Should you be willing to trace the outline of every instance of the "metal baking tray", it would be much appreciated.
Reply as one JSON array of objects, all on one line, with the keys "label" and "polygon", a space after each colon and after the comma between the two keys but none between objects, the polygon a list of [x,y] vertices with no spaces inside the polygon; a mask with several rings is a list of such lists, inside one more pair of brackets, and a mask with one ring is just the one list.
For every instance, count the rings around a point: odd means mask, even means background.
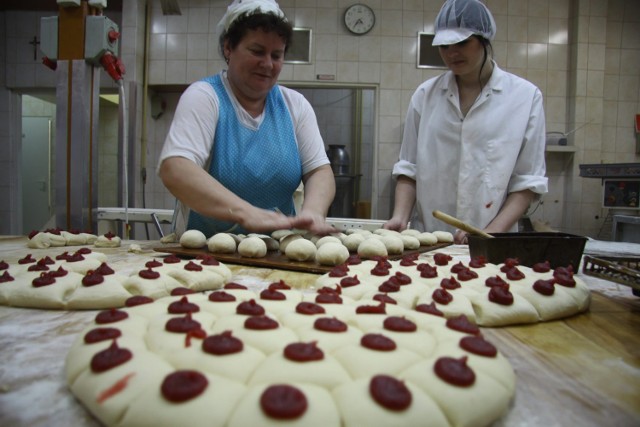
[{"label": "metal baking tray", "polygon": [[520,264],[530,267],[537,263],[548,261],[552,268],[573,266],[574,271],[578,271],[587,238],[582,236],[556,232],[524,232],[520,233],[492,233],[492,238],[470,234],[468,238],[470,257],[477,257],[481,256],[491,263],[498,264],[502,263],[508,258],[517,258]]},{"label": "metal baking tray", "polygon": [[634,295],[640,296],[640,257],[595,257],[586,255],[584,258],[583,272],[584,274],[600,278],[621,284],[626,285],[631,287]]}]

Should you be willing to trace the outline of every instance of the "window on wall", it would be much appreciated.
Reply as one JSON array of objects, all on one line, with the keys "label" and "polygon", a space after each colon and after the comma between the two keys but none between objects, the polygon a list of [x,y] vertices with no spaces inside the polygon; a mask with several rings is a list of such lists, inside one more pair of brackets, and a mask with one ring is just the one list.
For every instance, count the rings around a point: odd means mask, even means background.
[{"label": "window on wall", "polygon": [[285,63],[300,64],[311,64],[311,58],[312,36],[312,30],[308,28],[299,28],[297,27],[293,29],[293,34],[291,44],[285,56]]},{"label": "window on wall", "polygon": [[446,67],[439,53],[438,47],[432,45],[434,34],[430,33],[420,32],[418,36],[417,63],[417,68],[446,68]]}]

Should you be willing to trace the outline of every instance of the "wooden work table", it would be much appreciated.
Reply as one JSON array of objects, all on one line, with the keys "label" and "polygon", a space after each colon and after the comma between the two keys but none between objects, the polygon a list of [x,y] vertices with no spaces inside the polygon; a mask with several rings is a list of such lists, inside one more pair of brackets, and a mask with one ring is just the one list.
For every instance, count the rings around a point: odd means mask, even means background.
[{"label": "wooden work table", "polygon": [[[517,374],[517,390],[511,409],[495,426],[546,426],[640,426],[640,298],[632,296],[629,288],[581,274],[592,290],[592,303],[588,312],[562,320],[530,325],[495,328],[483,328],[483,332],[510,361]],[[0,306],[0,426],[95,426],[99,425],[67,389],[63,374],[64,360],[71,344],[77,335],[95,315],[96,311],[53,311],[16,308]],[[317,276],[305,273],[230,265],[236,280],[266,284],[282,279],[296,287],[309,287]],[[110,265],[120,270],[134,269],[150,257],[162,255],[151,250],[159,242],[123,242],[122,248],[100,250],[110,255]],[[29,253],[41,256],[61,253],[64,248],[34,251],[26,248],[25,238],[0,238],[0,258],[12,263]],[[465,247],[456,246],[444,250],[464,259]],[[143,253],[131,253],[127,251],[132,243],[139,245]]]}]

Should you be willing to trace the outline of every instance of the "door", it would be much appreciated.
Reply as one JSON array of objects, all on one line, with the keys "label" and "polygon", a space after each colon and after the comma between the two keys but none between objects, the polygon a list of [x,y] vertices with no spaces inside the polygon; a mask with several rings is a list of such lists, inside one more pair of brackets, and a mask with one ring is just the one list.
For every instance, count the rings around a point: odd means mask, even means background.
[{"label": "door", "polygon": [[22,123],[22,183],[23,217],[23,233],[27,234],[34,230],[41,230],[52,216],[51,185],[51,119],[47,117],[31,117],[23,116]]}]

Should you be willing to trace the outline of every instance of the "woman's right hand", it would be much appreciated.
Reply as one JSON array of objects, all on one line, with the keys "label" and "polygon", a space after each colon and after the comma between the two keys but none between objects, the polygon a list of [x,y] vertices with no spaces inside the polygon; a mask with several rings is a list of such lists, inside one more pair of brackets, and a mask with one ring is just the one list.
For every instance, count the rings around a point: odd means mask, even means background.
[{"label": "woman's right hand", "polygon": [[401,219],[394,217],[393,217],[387,221],[383,226],[382,228],[390,230],[392,230],[400,232],[406,229],[407,227],[407,222],[401,220]]},{"label": "woman's right hand", "polygon": [[231,211],[235,221],[245,229],[248,231],[257,232],[269,232],[275,230],[288,229],[293,228],[293,221],[292,217],[287,216],[278,211],[263,209],[251,206],[249,208],[240,212]]}]

